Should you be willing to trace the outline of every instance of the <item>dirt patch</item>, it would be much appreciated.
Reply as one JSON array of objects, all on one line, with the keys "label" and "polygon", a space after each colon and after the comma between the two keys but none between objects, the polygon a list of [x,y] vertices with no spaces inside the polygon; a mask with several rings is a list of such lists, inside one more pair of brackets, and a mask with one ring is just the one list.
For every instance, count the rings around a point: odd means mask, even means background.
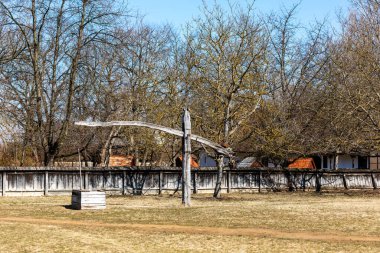
[{"label": "dirt patch", "polygon": [[346,241],[355,242],[380,242],[380,238],[373,236],[367,236],[347,235],[339,233],[329,233],[299,232],[291,232],[259,228],[232,228],[214,227],[171,225],[147,224],[122,224],[106,223],[90,221],[57,220],[51,219],[19,218],[21,217],[0,217],[0,221],[15,223],[13,222],[40,224],[47,225],[70,226],[102,227],[109,228],[118,228],[132,230],[136,230],[152,232],[165,232],[176,233],[199,234],[231,236],[240,236],[263,237],[289,239],[322,241],[333,242],[342,242]]}]

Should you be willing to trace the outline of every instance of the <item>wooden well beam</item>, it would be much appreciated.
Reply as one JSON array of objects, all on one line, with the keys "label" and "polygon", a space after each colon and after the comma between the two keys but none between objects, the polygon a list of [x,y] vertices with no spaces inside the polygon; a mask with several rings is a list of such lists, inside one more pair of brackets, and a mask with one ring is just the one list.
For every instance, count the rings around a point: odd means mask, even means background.
[{"label": "wooden well beam", "polygon": [[[184,137],[184,132],[180,130],[174,129],[159,125],[155,124],[138,121],[122,121],[100,122],[92,122],[80,121],[75,123],[75,125],[85,126],[92,127],[98,127],[121,126],[129,126],[144,127],[168,133],[180,137]],[[217,153],[225,155],[229,157],[233,157],[232,151],[224,147],[219,144],[197,135],[191,134],[191,140],[198,142],[207,146],[215,150]]]}]

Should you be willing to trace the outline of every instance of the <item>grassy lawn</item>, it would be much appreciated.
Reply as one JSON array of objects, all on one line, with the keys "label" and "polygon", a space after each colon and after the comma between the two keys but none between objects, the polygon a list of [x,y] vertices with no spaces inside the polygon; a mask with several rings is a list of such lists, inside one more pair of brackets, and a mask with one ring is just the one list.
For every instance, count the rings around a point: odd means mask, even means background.
[{"label": "grassy lawn", "polygon": [[107,210],[88,211],[84,210],[79,211],[68,208],[70,197],[0,197],[0,252],[161,252],[288,252],[380,252],[380,193],[320,194],[300,193],[235,194],[225,195],[222,200],[215,200],[209,195],[193,195],[192,208],[182,208],[180,196],[149,196],[107,197]]}]

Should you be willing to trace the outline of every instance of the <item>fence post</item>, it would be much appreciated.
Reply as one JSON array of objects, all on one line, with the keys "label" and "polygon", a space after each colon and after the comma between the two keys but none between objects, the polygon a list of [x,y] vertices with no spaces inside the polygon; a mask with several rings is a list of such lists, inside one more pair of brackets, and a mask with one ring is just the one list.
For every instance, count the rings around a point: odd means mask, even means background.
[{"label": "fence post", "polygon": [[89,187],[89,177],[88,172],[85,172],[84,181],[84,189],[89,190],[90,190]]},{"label": "fence post", "polygon": [[344,172],[342,175],[343,184],[345,189],[348,190],[348,188],[346,178]]},{"label": "fence post", "polygon": [[102,190],[105,190],[106,182],[106,174],[104,171],[102,174]]},{"label": "fence post", "polygon": [[316,180],[316,192],[320,192],[321,191],[321,187],[320,176],[317,170],[315,174]]},{"label": "fence post", "polygon": [[371,173],[371,176],[372,184],[375,191],[377,188],[377,184],[375,179],[373,173]]},{"label": "fence post", "polygon": [[197,170],[194,170],[193,177],[193,193],[196,194],[198,193],[198,184],[197,186],[198,175]]},{"label": "fence post", "polygon": [[231,191],[231,170],[230,168],[227,172],[227,193],[230,193]]},{"label": "fence post", "polygon": [[302,174],[302,188],[305,193],[306,185],[306,174],[304,171]]},{"label": "fence post", "polygon": [[2,174],[2,196],[5,196],[6,195],[7,181],[7,175],[5,171],[3,171]]},{"label": "fence post", "polygon": [[286,174],[287,174],[287,178],[288,182],[287,181],[288,187],[288,191],[293,192],[294,190],[293,179],[292,174],[289,170]]},{"label": "fence post", "polygon": [[163,194],[162,193],[162,184],[163,186],[162,182],[163,178],[163,174],[162,170],[160,170],[159,175],[159,195]]},{"label": "fence post", "polygon": [[48,172],[49,171],[45,171],[44,178],[44,194],[45,196],[48,195],[49,178]]},{"label": "fence post", "polygon": [[126,188],[125,186],[126,182],[126,172],[127,171],[123,170],[122,181],[122,195],[126,195]]},{"label": "fence post", "polygon": [[258,190],[260,194],[261,192],[261,184],[262,176],[262,172],[260,169],[259,174],[258,178],[259,177],[258,179],[259,187]]}]

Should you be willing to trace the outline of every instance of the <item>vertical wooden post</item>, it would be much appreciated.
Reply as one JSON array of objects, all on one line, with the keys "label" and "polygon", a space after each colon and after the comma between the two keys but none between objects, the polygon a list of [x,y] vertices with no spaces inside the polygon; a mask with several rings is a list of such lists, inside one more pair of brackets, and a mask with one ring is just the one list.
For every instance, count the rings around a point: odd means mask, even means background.
[{"label": "vertical wooden post", "polygon": [[45,171],[44,178],[44,194],[45,196],[48,195],[49,180],[48,171]]},{"label": "vertical wooden post", "polygon": [[159,175],[159,195],[163,194],[162,193],[162,187],[163,183],[162,182],[163,178],[163,174],[162,170],[160,170]]},{"label": "vertical wooden post", "polygon": [[304,173],[302,173],[302,188],[305,193],[306,185],[306,174]]},{"label": "vertical wooden post", "polygon": [[122,182],[122,195],[126,195],[126,185],[125,187],[126,183],[126,171],[123,171]]},{"label": "vertical wooden post", "polygon": [[287,178],[288,190],[289,192],[293,192],[294,190],[294,184],[293,175],[289,170],[287,173]]},{"label": "vertical wooden post", "polygon": [[321,188],[320,175],[317,171],[315,174],[316,180],[316,192],[320,192],[321,190]]},{"label": "vertical wooden post", "polygon": [[7,175],[5,171],[3,171],[2,174],[2,196],[5,196],[6,195],[7,183]]},{"label": "vertical wooden post", "polygon": [[262,172],[260,169],[259,176],[259,181],[258,179],[259,183],[259,193],[261,193],[261,184],[262,176]]},{"label": "vertical wooden post", "polygon": [[182,121],[183,139],[182,143],[183,145],[182,150],[183,148],[182,155],[182,202],[184,206],[190,206],[191,204],[191,163],[190,158],[191,160],[191,124],[189,110],[188,112],[187,107],[184,111]]},{"label": "vertical wooden post", "polygon": [[102,174],[102,190],[105,190],[106,186],[106,174],[104,171]]},{"label": "vertical wooden post", "polygon": [[[89,183],[89,177],[88,172],[85,172],[84,181],[84,189],[89,190],[90,190]],[[82,185],[82,182],[81,183]]]},{"label": "vertical wooden post", "polygon": [[377,188],[377,184],[374,176],[372,172],[371,175],[372,184],[375,191]]},{"label": "vertical wooden post", "polygon": [[347,191],[348,189],[347,183],[346,179],[345,174],[342,174],[342,178],[344,187]]},{"label": "vertical wooden post", "polygon": [[197,178],[198,180],[198,172],[196,171],[194,171],[193,178],[193,193],[196,194],[198,193]]},{"label": "vertical wooden post", "polygon": [[227,172],[227,193],[230,193],[231,191],[231,172],[230,168]]},{"label": "vertical wooden post", "polygon": [[83,188],[82,172],[81,157],[80,151],[78,147],[78,152],[79,168],[80,184],[80,190],[84,189]]}]

